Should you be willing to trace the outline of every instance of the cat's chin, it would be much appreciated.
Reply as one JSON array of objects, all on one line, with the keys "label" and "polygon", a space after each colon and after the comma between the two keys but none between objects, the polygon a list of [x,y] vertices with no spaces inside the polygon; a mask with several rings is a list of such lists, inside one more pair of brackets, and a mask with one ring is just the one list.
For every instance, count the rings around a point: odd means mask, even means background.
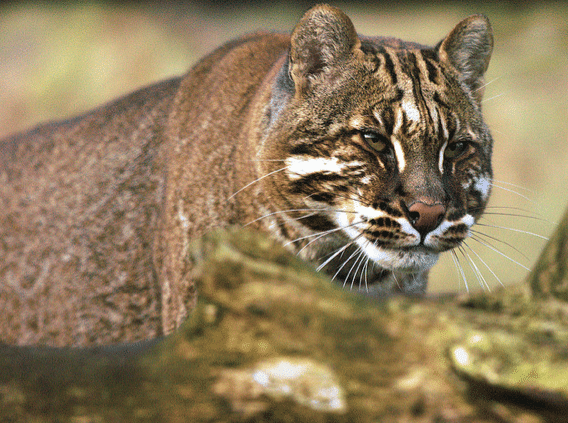
[{"label": "cat's chin", "polygon": [[439,254],[431,251],[421,250],[423,251],[393,250],[392,253],[394,258],[383,265],[386,269],[400,273],[410,273],[412,274],[427,271],[435,265],[439,257]]},{"label": "cat's chin", "polygon": [[427,276],[430,269],[438,260],[439,254],[426,248],[419,247],[414,249],[407,249],[389,250],[383,249],[381,256],[391,256],[383,262],[374,261],[382,269],[368,279],[373,281],[368,283],[364,290],[367,295],[378,298],[385,298],[392,294],[401,293],[408,295],[424,295],[427,288]]},{"label": "cat's chin", "polygon": [[439,257],[438,252],[426,247],[417,247],[397,249],[391,249],[375,246],[369,243],[365,243],[360,246],[369,258],[380,267],[386,270],[403,273],[407,273],[411,274],[420,273],[428,270],[435,265]]}]

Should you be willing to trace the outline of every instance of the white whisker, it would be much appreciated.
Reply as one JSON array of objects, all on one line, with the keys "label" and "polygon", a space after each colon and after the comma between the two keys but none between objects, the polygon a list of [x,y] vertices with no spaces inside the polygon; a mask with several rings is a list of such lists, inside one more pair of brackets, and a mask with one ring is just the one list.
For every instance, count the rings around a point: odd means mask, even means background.
[{"label": "white whisker", "polygon": [[[316,268],[316,271],[320,271],[323,268],[336,257],[341,254],[348,248],[354,244],[355,244],[357,239],[364,235],[361,233],[358,235],[349,242],[342,247],[340,248],[321,264]],[[350,257],[349,259],[346,261],[349,261]]]},{"label": "white whisker", "polygon": [[482,288],[487,288],[488,291],[492,291],[491,290],[489,285],[476,264],[473,260],[472,258],[462,246],[459,247],[459,249],[462,254],[466,259],[468,263],[479,283]]},{"label": "white whisker", "polygon": [[489,244],[478,238],[476,238],[472,237],[471,239],[492,250],[510,261],[516,264],[522,268],[528,271],[530,271],[530,269],[524,265],[513,259]]},{"label": "white whisker", "polygon": [[[358,253],[360,253],[359,249],[356,249],[342,264],[332,278],[333,281],[341,271],[346,264]],[[344,280],[343,287],[345,287],[348,278],[346,277]],[[349,276],[349,272],[347,276]]]},{"label": "white whisker", "polygon": [[457,270],[458,270],[461,275],[465,285],[466,290],[469,294],[469,288],[465,274],[463,268],[459,262],[459,258],[458,258],[456,253],[455,250],[451,250],[451,255]]},{"label": "white whisker", "polygon": [[504,93],[502,93],[482,100],[482,103],[485,103],[489,101],[500,97],[504,95]]},{"label": "white whisker", "polygon": [[501,190],[515,194],[524,199],[528,201],[533,204],[537,205],[537,203],[526,196],[512,189],[507,188],[499,185],[494,182],[490,184],[493,186],[493,187],[501,189]]},{"label": "white whisker", "polygon": [[396,283],[398,288],[402,291],[402,287],[399,282],[396,276],[396,273],[393,272],[392,275]]},{"label": "white whisker", "polygon": [[482,258],[479,254],[468,245],[464,243],[464,244],[471,252],[477,256],[477,257],[484,265],[495,278],[501,285],[502,286],[504,286],[503,282],[501,280],[495,273]]},{"label": "white whisker", "polygon": [[297,218],[294,220],[300,220],[317,214],[317,212],[327,210],[324,208],[306,208],[302,209],[292,209],[280,211],[272,212],[264,215],[258,218],[251,221],[244,225],[245,227],[250,225],[265,218],[279,214],[284,214],[294,212],[314,212]]},{"label": "white whisker", "polygon": [[494,212],[489,211],[485,211],[482,217],[483,218],[487,218],[486,216],[490,215],[495,216],[519,217],[524,218],[531,219],[547,223],[553,223],[549,221],[548,220],[538,216],[533,216],[525,214],[516,213]]},{"label": "white whisker", "polygon": [[[367,293],[368,291],[368,274],[369,268],[368,270],[369,262],[371,261],[369,257],[366,257],[365,264],[363,268],[363,273],[365,280],[365,289]],[[360,288],[361,286],[361,280],[360,282]]]},{"label": "white whisker", "polygon": [[324,267],[338,255],[342,253],[355,242],[353,239],[352,241],[348,243],[339,249],[334,253],[325,261],[317,267],[316,271],[319,271]]},{"label": "white whisker", "polygon": [[279,211],[268,213],[258,218],[251,221],[244,225],[245,227],[257,222],[263,219],[279,214],[285,214],[295,212],[314,212],[292,219],[297,221],[300,220],[317,215],[320,212],[326,211],[330,211],[338,213],[350,213],[354,214],[358,212],[352,211],[336,209],[332,209],[325,207],[320,208],[307,208],[291,209]]},{"label": "white whisker", "polygon": [[360,269],[359,278],[359,290],[363,289],[362,288],[362,285],[363,277],[365,277],[365,289],[368,293],[368,290],[366,280],[367,277],[366,272],[366,268],[368,264],[369,259],[366,254],[363,254],[360,263],[356,272],[359,272]]},{"label": "white whisker", "polygon": [[499,76],[486,83],[475,90],[476,91],[480,90],[488,86],[494,82],[502,78]]},{"label": "white whisker", "polygon": [[477,223],[478,226],[496,228],[496,229],[500,229],[507,230],[537,237],[547,241],[550,239],[549,238],[535,233],[518,229],[496,225],[492,225],[480,223]]},{"label": "white whisker", "polygon": [[334,229],[307,236],[305,236],[289,242],[283,245],[287,245],[293,242],[309,238],[315,236],[317,237],[315,238],[309,242],[296,253],[296,255],[298,255],[306,248],[314,242],[326,236],[341,230],[344,229],[341,227],[339,228],[334,228]]},{"label": "white whisker", "polygon": [[[305,236],[300,237],[293,240],[291,240],[285,243],[284,246],[286,246],[292,243],[313,237],[317,237],[316,240],[320,238],[331,233],[337,232],[342,230],[359,224],[363,222],[361,221],[357,222],[355,222],[349,225],[335,228],[325,231],[312,234]],[[302,249],[305,248],[304,246]],[[315,240],[311,241],[312,242]]]},{"label": "white whisker", "polygon": [[237,191],[228,198],[229,200],[231,199],[244,190],[263,179],[277,173],[287,169],[289,167],[284,167],[271,172],[257,179],[246,185]]},{"label": "white whisker", "polygon": [[529,257],[527,256],[517,248],[511,244],[496,237],[491,236],[482,232],[478,231],[472,229],[471,232],[476,236],[482,236],[487,238],[505,245],[509,247],[520,254],[521,255],[526,259],[529,260]]},{"label": "white whisker", "polygon": [[536,194],[535,191],[532,190],[528,188],[524,187],[520,185],[509,182],[493,179],[494,184],[495,182],[502,185],[506,185],[511,186],[515,188],[523,190],[532,194]]},{"label": "white whisker", "polygon": [[[359,273],[360,266],[363,264],[365,256],[364,250],[360,249],[359,254],[349,272],[347,276],[346,275],[346,280],[348,280],[350,273],[355,269],[355,271],[353,274],[351,285],[350,289],[354,289],[353,288],[358,271]],[[357,265],[356,270],[355,268]]]}]

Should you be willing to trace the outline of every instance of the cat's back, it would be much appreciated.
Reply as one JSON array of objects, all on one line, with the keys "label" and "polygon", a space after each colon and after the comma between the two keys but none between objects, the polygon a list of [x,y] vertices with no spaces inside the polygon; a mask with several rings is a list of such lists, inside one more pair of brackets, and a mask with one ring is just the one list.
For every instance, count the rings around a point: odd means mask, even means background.
[{"label": "cat's back", "polygon": [[[290,36],[257,32],[225,44],[200,61],[184,76],[155,84],[73,119],[41,125],[29,131],[0,141],[0,310],[0,340],[14,344],[47,343],[54,345],[84,345],[150,338],[161,334],[162,296],[160,282],[160,246],[156,235],[162,227],[168,186],[184,185],[173,177],[181,169],[190,176],[189,186],[198,187],[198,192],[187,191],[183,194],[198,199],[205,196],[199,184],[213,183],[214,169],[202,172],[204,157],[227,156],[250,119],[248,106],[275,60],[285,53]],[[178,154],[176,147],[186,139],[196,148],[184,149],[189,157]],[[226,177],[221,171],[219,186],[228,186]],[[216,223],[208,216],[203,216],[208,225]]]},{"label": "cat's back", "polygon": [[[173,79],[144,89],[101,107],[83,116],[66,121],[43,124],[25,133],[0,141],[0,255],[2,259],[0,266],[0,325],[3,329],[2,340],[13,343],[43,342],[34,333],[66,333],[65,327],[82,328],[71,337],[58,338],[58,344],[88,343],[102,328],[91,325],[93,315],[101,314],[102,320],[111,325],[113,318],[137,321],[148,318],[143,324],[149,332],[157,333],[157,324],[152,316],[159,307],[150,300],[155,283],[148,256],[141,247],[151,239],[150,233],[159,213],[159,203],[164,182],[160,154],[161,130],[166,122],[172,100],[179,86],[179,79]],[[142,304],[134,305],[126,299],[126,292],[139,289]],[[108,342],[115,336],[130,338],[128,333],[109,334]]]}]

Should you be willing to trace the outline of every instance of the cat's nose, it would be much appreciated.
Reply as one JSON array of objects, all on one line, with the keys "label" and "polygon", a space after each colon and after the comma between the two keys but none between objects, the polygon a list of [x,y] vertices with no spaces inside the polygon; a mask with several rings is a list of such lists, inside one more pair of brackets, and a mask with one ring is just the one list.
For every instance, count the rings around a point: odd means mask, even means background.
[{"label": "cat's nose", "polygon": [[416,230],[423,236],[437,227],[441,222],[446,212],[446,208],[443,204],[418,200],[412,203],[408,208],[408,216],[411,223]]}]

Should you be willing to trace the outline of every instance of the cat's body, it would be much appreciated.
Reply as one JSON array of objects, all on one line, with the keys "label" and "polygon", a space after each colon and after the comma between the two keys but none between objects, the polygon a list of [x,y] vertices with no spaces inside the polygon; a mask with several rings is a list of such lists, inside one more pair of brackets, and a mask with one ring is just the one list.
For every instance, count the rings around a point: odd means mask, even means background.
[{"label": "cat's body", "polygon": [[396,290],[418,294],[425,290],[427,273],[441,251],[458,246],[486,205],[491,177],[491,137],[482,120],[480,106],[483,78],[491,51],[491,30],[485,17],[476,16],[463,20],[436,49],[387,38],[359,38],[348,18],[336,9],[322,5],[309,11],[290,36],[260,32],[226,44],[197,64],[187,75],[142,90],[81,117],[65,122],[45,125],[0,142],[0,310],[0,340],[10,343],[88,344],[138,340],[170,332],[182,322],[196,299],[187,250],[189,241],[216,227],[248,224],[271,234],[302,256],[349,285],[384,293]]}]

